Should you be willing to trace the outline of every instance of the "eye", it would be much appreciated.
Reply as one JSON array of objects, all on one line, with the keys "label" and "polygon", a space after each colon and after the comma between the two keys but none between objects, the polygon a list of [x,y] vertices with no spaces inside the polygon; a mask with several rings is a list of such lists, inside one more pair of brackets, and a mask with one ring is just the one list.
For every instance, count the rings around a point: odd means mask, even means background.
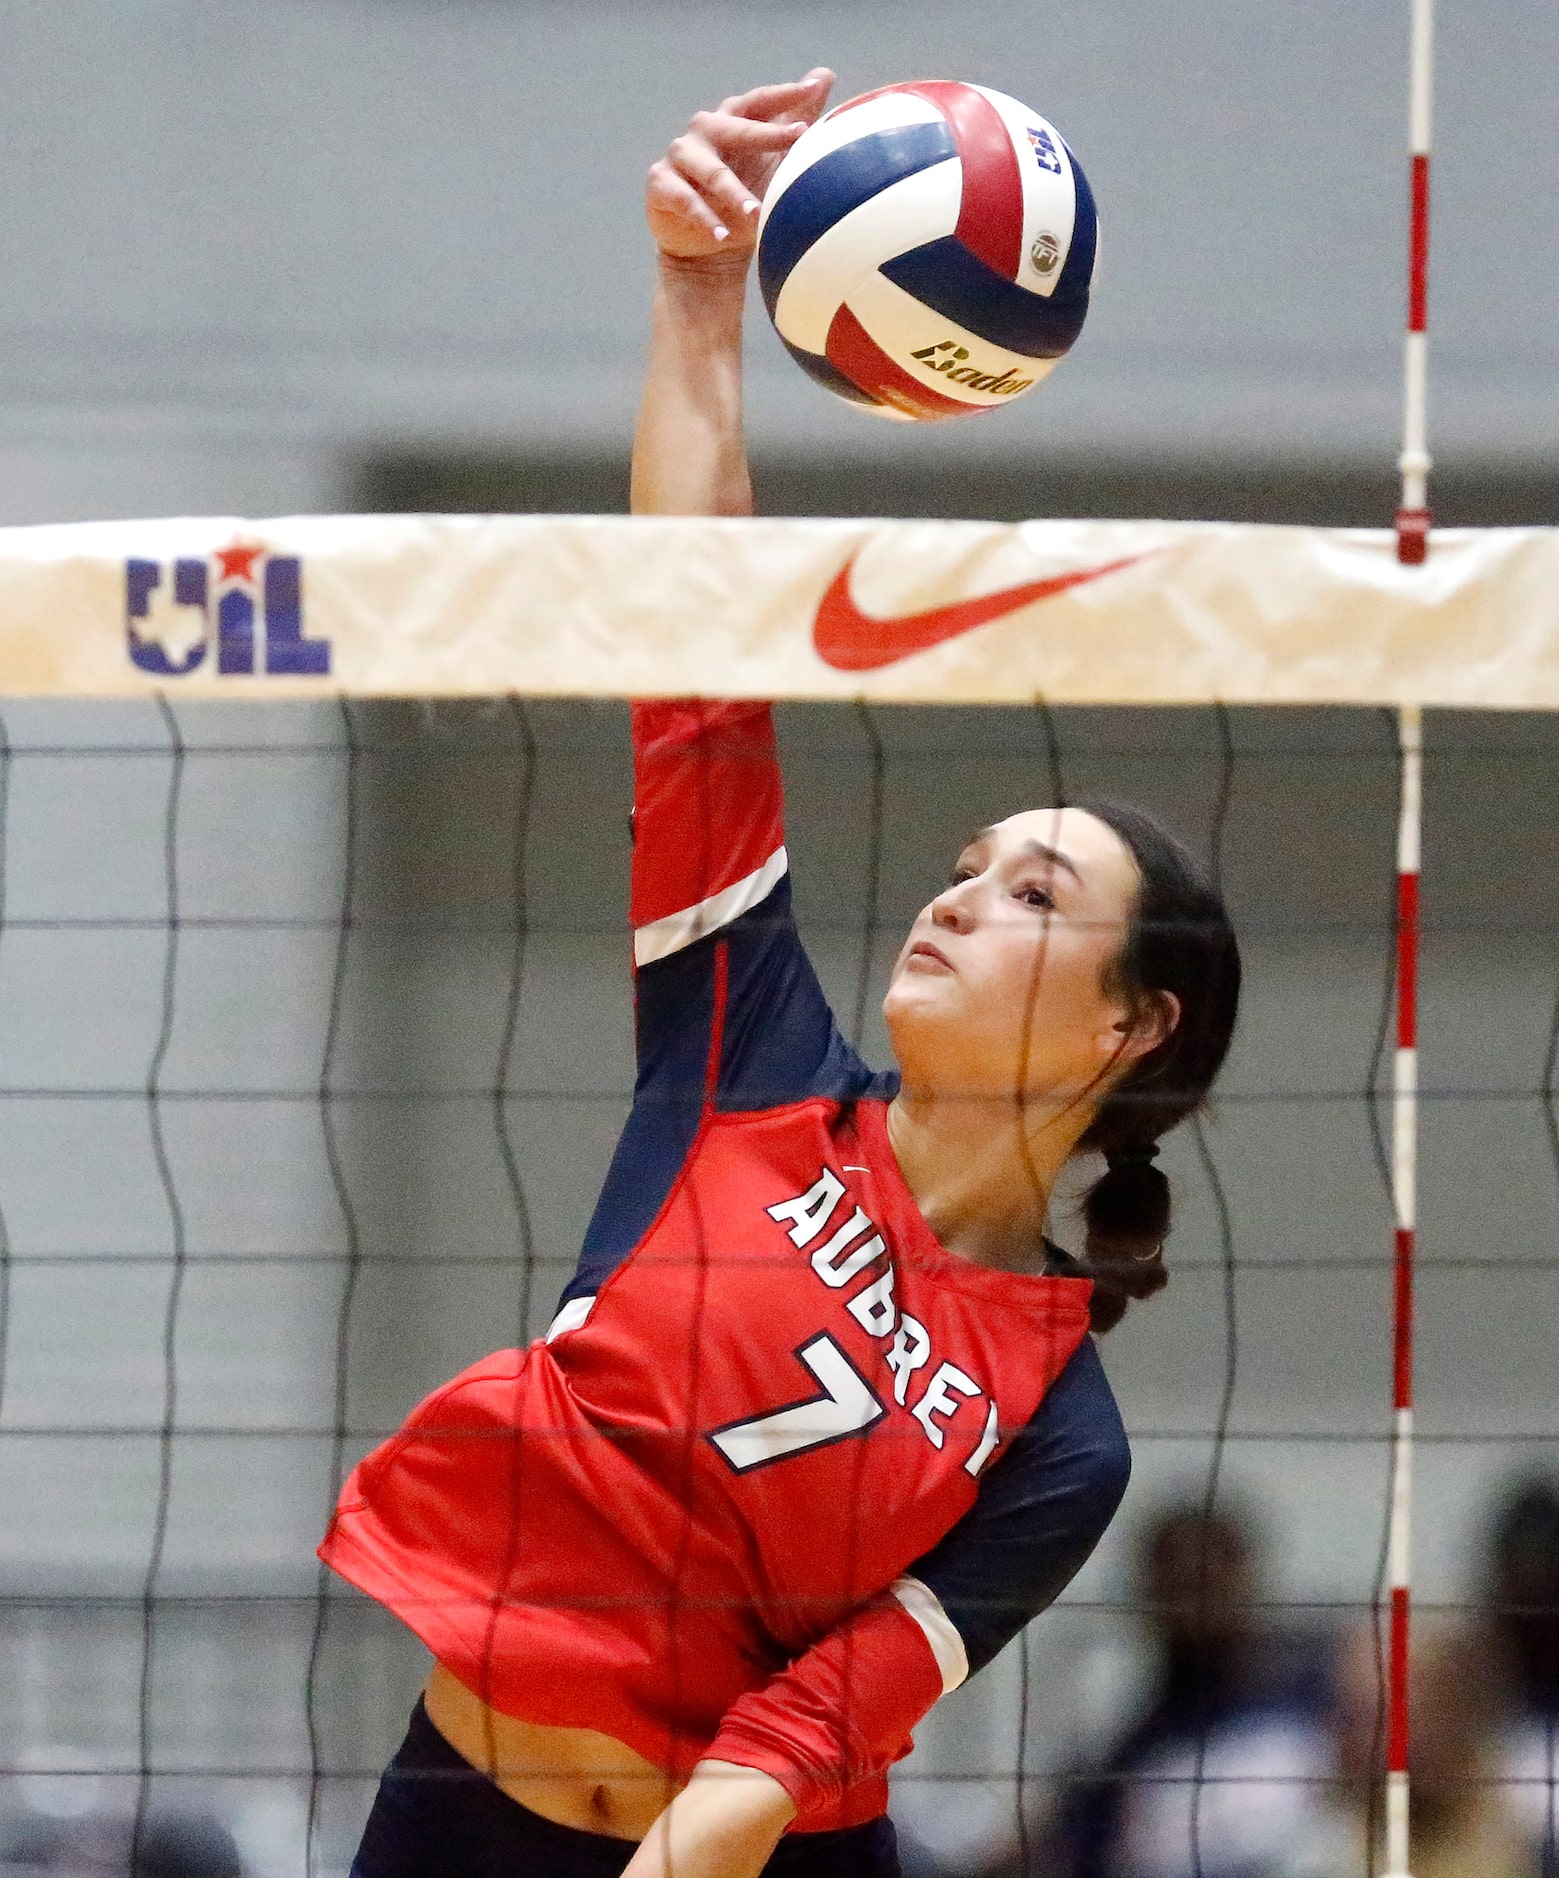
[{"label": "eye", "polygon": [[1047,888],[1040,886],[1030,886],[1019,891],[1018,897],[1026,904],[1045,910],[1054,910],[1056,904],[1053,895]]},{"label": "eye", "polygon": [[948,879],[948,886],[954,887],[976,877],[976,870],[966,865],[961,865],[954,868]]}]

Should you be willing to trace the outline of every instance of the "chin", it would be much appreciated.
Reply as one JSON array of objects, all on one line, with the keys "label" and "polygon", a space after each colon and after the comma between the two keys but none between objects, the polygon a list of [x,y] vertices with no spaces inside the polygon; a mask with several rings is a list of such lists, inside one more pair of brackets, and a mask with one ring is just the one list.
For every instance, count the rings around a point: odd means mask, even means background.
[{"label": "chin", "polygon": [[944,1023],[952,1017],[951,1000],[946,997],[947,983],[930,975],[915,974],[901,971],[891,981],[881,1007],[884,1019],[891,1031],[896,1021],[903,1020],[918,1022],[934,1014]]},{"label": "chin", "polygon": [[969,1025],[960,1000],[947,994],[953,987],[937,978],[908,975],[892,982],[880,1008],[896,1060],[906,1071],[913,1062],[928,1065],[962,1053]]}]

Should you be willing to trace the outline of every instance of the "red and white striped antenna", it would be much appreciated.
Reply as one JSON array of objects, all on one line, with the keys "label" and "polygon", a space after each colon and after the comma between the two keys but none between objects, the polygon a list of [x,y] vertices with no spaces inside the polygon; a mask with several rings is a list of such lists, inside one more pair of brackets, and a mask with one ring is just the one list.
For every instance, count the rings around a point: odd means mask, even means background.
[{"label": "red and white striped antenna", "polygon": [[1410,103],[1410,193],[1408,313],[1404,358],[1403,446],[1399,460],[1402,482],[1400,506],[1396,518],[1398,559],[1405,564],[1418,565],[1426,561],[1431,518],[1428,500],[1428,481],[1431,465],[1427,429],[1427,319],[1433,78],[1433,0],[1412,0]]},{"label": "red and white striped antenna", "polygon": [[[1396,971],[1397,1048],[1395,1053],[1392,1146],[1394,1247],[1392,1492],[1389,1539],[1389,1649],[1387,1695],[1386,1825],[1383,1878],[1410,1878],[1409,1692],[1413,1489],[1413,1337],[1417,1209],[1419,889],[1422,823],[1422,713],[1417,705],[1404,705],[1399,712],[1400,783]],[[1403,445],[1399,463],[1403,483],[1396,523],[1398,559],[1405,565],[1421,565],[1427,558],[1431,516],[1428,497],[1427,325],[1433,73],[1433,0],[1411,0],[1410,115],[1410,195],[1408,315],[1404,354]]]},{"label": "red and white striped antenna", "polygon": [[1399,715],[1401,774],[1397,864],[1396,1039],[1391,1167],[1394,1222],[1393,1430],[1389,1548],[1390,1599],[1387,1728],[1386,1878],[1409,1878],[1409,1665],[1413,1483],[1413,1342],[1417,1196],[1419,887],[1422,815],[1422,716],[1418,706],[1403,706]]}]

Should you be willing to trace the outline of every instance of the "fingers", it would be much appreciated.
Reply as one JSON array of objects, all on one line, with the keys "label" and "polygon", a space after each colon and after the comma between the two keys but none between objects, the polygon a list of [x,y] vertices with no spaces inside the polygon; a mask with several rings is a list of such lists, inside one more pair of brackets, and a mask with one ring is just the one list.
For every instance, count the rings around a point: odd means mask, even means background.
[{"label": "fingers", "polygon": [[689,126],[715,138],[726,137],[758,147],[771,147],[795,134],[803,125],[793,113],[770,120],[751,119],[740,114],[717,111],[697,113]]},{"label": "fingers", "polygon": [[675,254],[702,253],[729,242],[733,252],[751,250],[761,198],[782,157],[823,110],[834,76],[824,68],[817,68],[798,81],[761,87],[727,100],[715,111],[700,112],[649,171],[647,207],[653,234],[664,251]]},{"label": "fingers", "polygon": [[697,113],[685,134],[673,142],[666,158],[725,214],[751,214],[781,158],[808,126],[795,116],[776,121],[753,120],[722,111]]},{"label": "fingers", "polygon": [[718,219],[730,225],[739,225],[758,213],[759,202],[755,194],[728,165],[720,151],[705,137],[692,132],[672,142],[665,160],[677,174],[691,184]]},{"label": "fingers", "polygon": [[827,68],[818,66],[799,80],[759,87],[725,100],[720,107],[720,114],[764,122],[794,118],[810,124],[821,114],[835,75]]},{"label": "fingers", "polygon": [[677,219],[706,236],[714,243],[724,243],[729,237],[729,229],[718,213],[691,182],[677,171],[667,159],[660,159],[651,166],[649,174],[649,204],[652,221],[660,218]]},{"label": "fingers", "polygon": [[729,162],[754,155],[783,154],[805,127],[795,119],[776,122],[755,121],[721,112],[698,112],[690,122],[688,136],[702,139]]}]

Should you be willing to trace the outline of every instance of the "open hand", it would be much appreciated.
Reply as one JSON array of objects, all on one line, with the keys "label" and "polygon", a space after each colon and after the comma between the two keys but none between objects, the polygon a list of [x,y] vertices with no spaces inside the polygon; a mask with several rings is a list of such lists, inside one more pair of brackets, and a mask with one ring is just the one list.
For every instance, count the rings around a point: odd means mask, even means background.
[{"label": "open hand", "polygon": [[750,255],[754,247],[760,201],[777,166],[794,142],[822,113],[835,76],[825,68],[816,68],[799,81],[763,86],[725,100],[713,111],[700,111],[648,171],[646,209],[650,231],[663,255],[693,261],[720,254]]}]

